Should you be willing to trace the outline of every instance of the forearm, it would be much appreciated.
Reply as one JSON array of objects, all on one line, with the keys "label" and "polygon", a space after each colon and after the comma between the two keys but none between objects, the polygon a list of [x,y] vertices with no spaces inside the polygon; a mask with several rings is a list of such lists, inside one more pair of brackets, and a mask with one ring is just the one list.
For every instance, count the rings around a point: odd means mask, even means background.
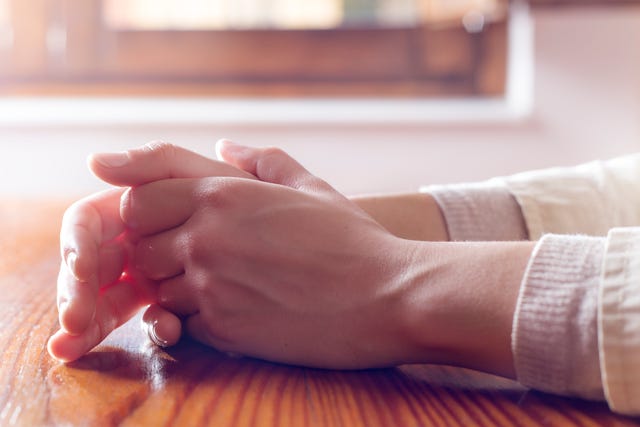
[{"label": "forearm", "polygon": [[[355,197],[351,199],[396,237],[424,242],[404,242],[412,258],[408,271],[403,271],[403,297],[397,315],[410,342],[406,362],[453,364],[515,378],[515,372],[511,344],[512,325],[521,283],[534,243],[530,242],[494,242],[488,243],[448,242],[449,235],[445,218],[452,205],[469,204],[469,198],[457,197],[460,203],[447,198],[444,215],[434,196],[427,193]],[[523,230],[521,213],[515,201],[506,199],[503,192],[486,191],[479,194],[476,190],[471,201],[478,208],[469,210],[469,216],[482,215],[493,216],[493,212],[510,202],[506,212],[517,226],[509,230]],[[491,230],[467,230],[462,233],[459,225],[464,221],[452,222],[458,235],[491,232]],[[504,221],[495,221],[494,234],[504,231]],[[482,219],[476,216],[476,222],[490,223],[488,218]],[[487,201],[481,207],[477,200]],[[456,210],[456,218],[460,219],[460,213]],[[494,209],[482,209],[490,205]]]},{"label": "forearm", "polygon": [[377,221],[393,234],[404,239],[429,241],[519,241],[528,239],[527,229],[522,212],[516,200],[505,186],[496,181],[489,181],[481,183],[426,187],[423,193],[359,196],[351,199]]},{"label": "forearm", "polygon": [[349,198],[390,232],[396,236],[404,239],[428,241],[449,241],[445,220],[438,204],[431,195],[418,193],[407,193],[405,194],[375,195],[357,196]]}]

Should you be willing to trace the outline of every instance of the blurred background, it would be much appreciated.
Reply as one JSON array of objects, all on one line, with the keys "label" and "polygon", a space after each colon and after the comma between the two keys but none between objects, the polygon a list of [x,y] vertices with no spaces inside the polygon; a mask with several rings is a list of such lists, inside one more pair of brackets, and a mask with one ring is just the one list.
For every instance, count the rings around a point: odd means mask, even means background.
[{"label": "blurred background", "polygon": [[161,138],[212,156],[214,142],[222,136],[252,145],[277,145],[289,151],[307,167],[346,193],[412,191],[424,184],[478,180],[528,169],[571,164],[640,150],[640,0],[63,0],[0,0],[0,194],[39,197],[76,197],[104,187],[86,171],[84,159],[90,152],[120,150]]}]

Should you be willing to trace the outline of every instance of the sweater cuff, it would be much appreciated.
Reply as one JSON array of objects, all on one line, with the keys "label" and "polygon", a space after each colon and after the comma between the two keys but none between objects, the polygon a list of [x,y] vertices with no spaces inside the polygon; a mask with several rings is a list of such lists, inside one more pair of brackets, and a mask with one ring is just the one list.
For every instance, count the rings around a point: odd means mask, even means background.
[{"label": "sweater cuff", "polygon": [[512,346],[517,379],[526,386],[548,392],[600,400],[604,400],[598,353],[597,319],[598,295],[604,253],[605,239],[573,235],[544,235],[537,244],[523,278],[513,323]]},{"label": "sweater cuff", "polygon": [[640,264],[640,228],[616,228],[609,232],[605,257],[602,285],[600,293],[599,333],[600,337],[600,357],[603,382],[608,403],[612,410],[629,415],[640,415]]},{"label": "sweater cuff", "polygon": [[430,193],[434,198],[440,207],[446,223],[451,241],[493,241],[528,240],[527,229],[522,212],[515,198],[501,181],[495,179],[480,183],[424,187],[421,191]]}]

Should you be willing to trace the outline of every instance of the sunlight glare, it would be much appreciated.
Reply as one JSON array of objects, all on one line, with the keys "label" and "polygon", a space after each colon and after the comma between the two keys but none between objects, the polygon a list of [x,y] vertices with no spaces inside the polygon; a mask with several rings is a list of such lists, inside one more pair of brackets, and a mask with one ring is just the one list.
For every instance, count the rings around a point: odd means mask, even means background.
[{"label": "sunlight glare", "polygon": [[110,27],[120,29],[186,29],[195,30],[266,28],[331,28],[337,26],[342,20],[342,0],[249,0],[104,0],[105,21]]}]

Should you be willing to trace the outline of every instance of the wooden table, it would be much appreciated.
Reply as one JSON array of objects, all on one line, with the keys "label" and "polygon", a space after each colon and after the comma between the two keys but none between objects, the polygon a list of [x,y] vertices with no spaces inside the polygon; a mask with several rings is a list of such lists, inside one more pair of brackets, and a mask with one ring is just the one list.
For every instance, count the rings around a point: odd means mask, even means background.
[{"label": "wooden table", "polygon": [[136,318],[110,336],[107,341],[76,363],[64,365],[50,359],[45,348],[46,340],[57,327],[55,300],[55,281],[59,263],[57,236],[63,205],[59,203],[5,201],[0,208],[0,322],[0,426],[78,425],[175,426],[207,425],[216,426],[366,426],[581,425],[640,425],[640,421],[612,414],[604,404],[562,398],[526,390],[512,382],[466,370],[434,366],[409,366],[392,369],[353,372],[320,370],[278,365],[255,360],[229,358],[209,348],[187,341],[167,351],[150,345]]}]

